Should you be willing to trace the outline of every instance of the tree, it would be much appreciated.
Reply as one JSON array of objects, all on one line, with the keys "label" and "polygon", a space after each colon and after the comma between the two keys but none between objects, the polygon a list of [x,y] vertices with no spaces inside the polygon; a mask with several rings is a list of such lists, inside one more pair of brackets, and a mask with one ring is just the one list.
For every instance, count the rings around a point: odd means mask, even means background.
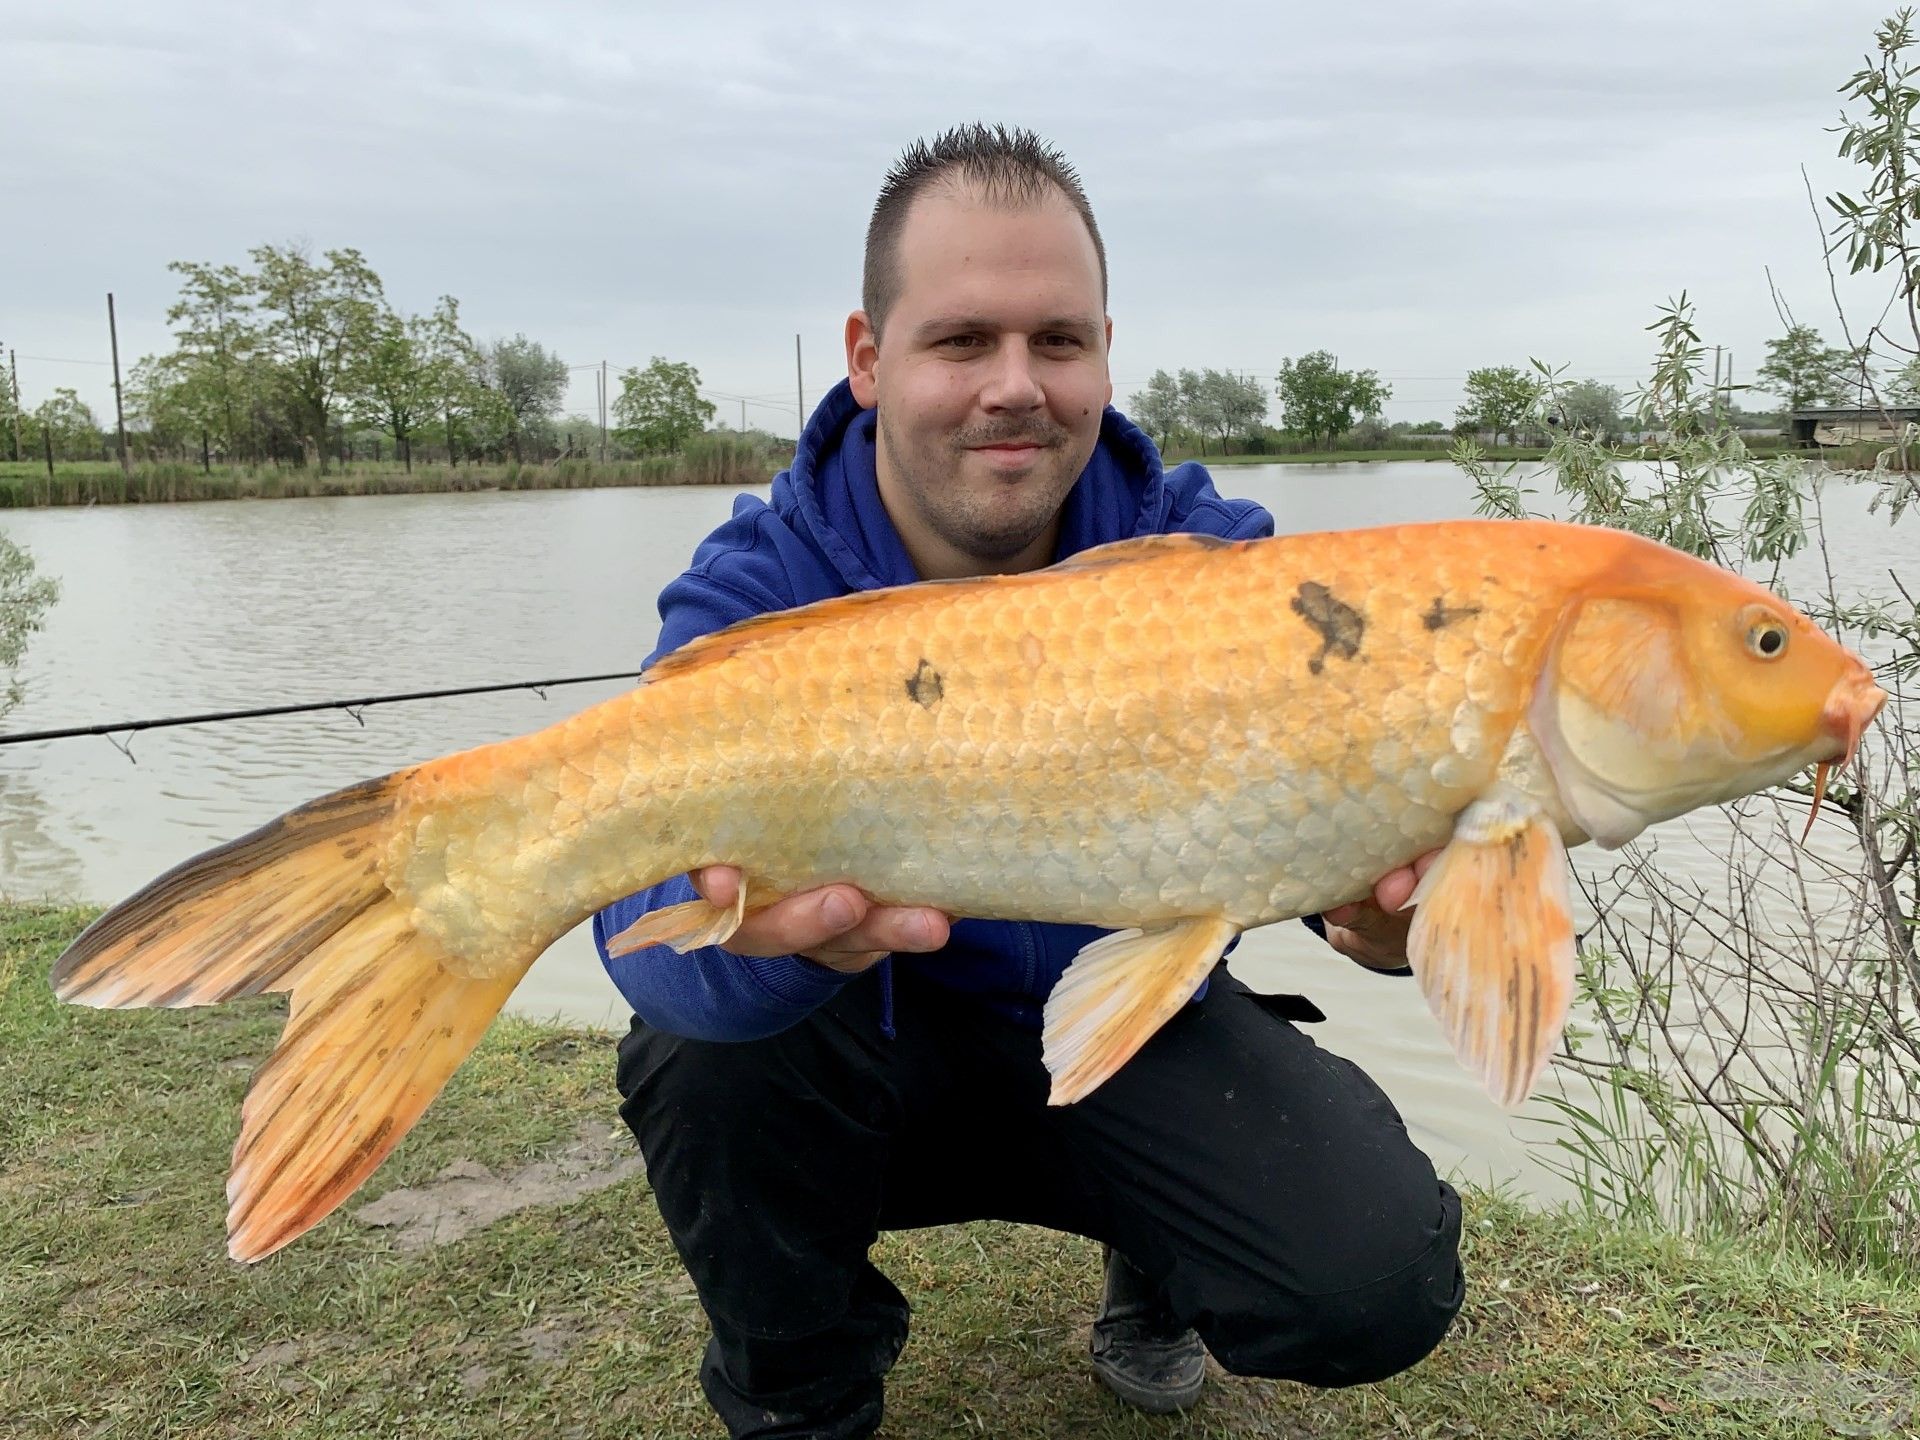
[{"label": "tree", "polygon": [[1221,428],[1221,418],[1217,409],[1217,395],[1207,387],[1201,374],[1191,369],[1182,369],[1176,377],[1183,423],[1202,438],[1202,454],[1206,454],[1205,437]]},{"label": "tree", "polygon": [[613,403],[613,415],[621,441],[643,454],[677,453],[692,436],[701,433],[717,412],[714,405],[699,396],[699,371],[689,363],[674,362],[655,356],[644,370],[631,368],[620,376],[622,391]]},{"label": "tree", "polygon": [[22,443],[29,456],[42,451],[51,437],[52,453],[56,459],[95,454],[101,447],[101,431],[91,409],[69,388],[55,389],[53,397],[25,415],[22,432]]},{"label": "tree", "polygon": [[254,289],[258,311],[265,322],[260,334],[261,350],[272,359],[279,388],[288,405],[294,431],[310,464],[317,460],[324,471],[330,424],[360,356],[366,351],[385,302],[381,281],[356,249],[328,250],[317,266],[302,246],[266,246],[249,251],[258,268]]},{"label": "tree", "polygon": [[1183,407],[1179,383],[1164,369],[1155,371],[1144,391],[1136,392],[1129,397],[1128,406],[1132,418],[1142,426],[1161,448],[1165,448],[1172,433],[1181,423]]},{"label": "tree", "polygon": [[402,318],[389,310],[376,319],[366,352],[357,358],[353,377],[354,419],[393,435],[396,451],[410,473],[412,436],[417,429],[448,413],[460,373],[460,347],[452,340],[458,333],[456,300],[444,295],[433,315]]},{"label": "tree", "polygon": [[1569,387],[1557,398],[1557,410],[1563,424],[1574,433],[1600,440],[1616,437],[1621,431],[1621,394],[1616,388],[1590,380],[1579,382]]},{"label": "tree", "polygon": [[35,578],[35,565],[28,552],[0,532],[0,678],[0,716],[17,704],[22,694],[15,675],[30,636],[41,628],[45,611],[58,597],[58,584],[50,578]]},{"label": "tree", "polygon": [[184,381],[182,358],[178,352],[160,357],[145,357],[134,365],[126,385],[126,408],[129,428],[143,438],[149,451],[182,450],[199,446],[204,433],[211,449],[211,435],[194,403],[195,391]]},{"label": "tree", "polygon": [[[261,344],[251,302],[256,279],[231,265],[218,267],[190,262],[172,262],[168,269],[183,277],[180,296],[167,313],[177,343],[164,374],[150,373],[149,381],[166,380],[166,409],[224,455],[238,454],[242,448],[242,425],[252,437],[251,406],[243,386],[257,372],[248,363]],[[252,454],[258,447],[249,442],[245,448]],[[161,399],[158,391],[148,391],[153,400]]]},{"label": "tree", "polygon": [[1542,380],[1516,367],[1504,366],[1471,370],[1466,377],[1466,401],[1456,412],[1456,428],[1469,431],[1489,431],[1498,439],[1503,433],[1512,441],[1520,424],[1531,412],[1541,393]]},{"label": "tree", "polygon": [[1828,347],[1817,330],[1810,326],[1792,325],[1785,336],[1767,343],[1767,359],[1756,372],[1764,388],[1782,398],[1788,411],[1841,402],[1847,388],[1847,375],[1854,361],[1847,351]]},{"label": "tree", "polygon": [[0,370],[0,441],[6,448],[9,458],[16,461],[24,458],[19,449],[24,448],[25,436],[24,432],[25,422],[24,413],[16,417],[10,370]]},{"label": "tree", "polygon": [[561,409],[569,372],[563,359],[518,332],[511,340],[496,340],[486,351],[486,380],[498,397],[507,430],[507,439],[516,460],[522,458],[522,438],[528,436],[544,439],[552,416]]},{"label": "tree", "polygon": [[1323,437],[1329,448],[1362,417],[1377,417],[1391,395],[1391,387],[1380,381],[1376,372],[1370,370],[1342,371],[1332,353],[1322,350],[1284,361],[1276,378],[1285,428],[1306,436],[1311,444]]},{"label": "tree", "polygon": [[1201,387],[1208,400],[1208,411],[1218,425],[1224,448],[1230,436],[1247,434],[1267,413],[1267,401],[1264,386],[1250,377],[1242,377],[1229,372],[1209,369],[1201,376]]}]

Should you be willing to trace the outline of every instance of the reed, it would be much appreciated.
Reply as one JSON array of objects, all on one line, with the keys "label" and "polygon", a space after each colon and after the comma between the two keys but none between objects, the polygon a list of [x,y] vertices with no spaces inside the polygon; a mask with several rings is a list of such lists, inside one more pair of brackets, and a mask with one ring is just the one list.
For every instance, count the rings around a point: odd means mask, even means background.
[{"label": "reed", "polygon": [[463,464],[459,466],[416,464],[410,472],[389,463],[355,463],[327,471],[264,465],[203,468],[195,464],[167,461],[141,463],[125,474],[111,462],[59,463],[50,477],[44,466],[0,461],[0,508],[117,504],[175,503],[220,500],[688,485],[719,485],[740,488],[766,484],[784,461],[749,441],[726,435],[697,436],[681,454],[599,462],[576,458],[544,463]]}]

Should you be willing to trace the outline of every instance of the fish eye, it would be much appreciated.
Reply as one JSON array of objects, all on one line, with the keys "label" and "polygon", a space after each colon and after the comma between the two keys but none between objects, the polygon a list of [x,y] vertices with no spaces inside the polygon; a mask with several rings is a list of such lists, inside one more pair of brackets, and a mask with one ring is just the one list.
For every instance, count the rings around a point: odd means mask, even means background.
[{"label": "fish eye", "polygon": [[1786,627],[1776,619],[1763,618],[1752,624],[1747,631],[1746,644],[1751,654],[1763,660],[1778,659],[1787,649],[1789,637]]}]

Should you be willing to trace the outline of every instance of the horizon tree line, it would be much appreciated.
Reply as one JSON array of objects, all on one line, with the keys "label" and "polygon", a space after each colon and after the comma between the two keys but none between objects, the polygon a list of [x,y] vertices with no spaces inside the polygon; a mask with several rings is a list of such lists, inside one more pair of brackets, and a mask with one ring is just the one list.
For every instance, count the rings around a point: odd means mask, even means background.
[{"label": "horizon tree line", "polygon": [[[169,353],[142,357],[132,367],[123,392],[130,443],[149,457],[326,468],[343,450],[391,441],[393,458],[410,469],[415,446],[427,445],[448,460],[529,460],[564,454],[558,439],[570,368],[562,357],[520,333],[482,343],[463,327],[458,299],[444,294],[427,314],[403,314],[389,304],[379,276],[356,248],[325,250],[317,260],[301,245],[266,245],[250,249],[248,267],[176,261],[167,268],[180,278],[180,292],[166,314],[176,344]],[[615,372],[608,400],[608,440],[628,454],[672,454],[711,423],[716,408],[699,395],[699,373],[693,365],[657,357],[648,365]],[[44,403],[19,415],[18,459],[73,458],[101,454],[103,427],[75,390],[62,386]],[[15,418],[11,388],[0,384],[0,443],[11,446]]]}]

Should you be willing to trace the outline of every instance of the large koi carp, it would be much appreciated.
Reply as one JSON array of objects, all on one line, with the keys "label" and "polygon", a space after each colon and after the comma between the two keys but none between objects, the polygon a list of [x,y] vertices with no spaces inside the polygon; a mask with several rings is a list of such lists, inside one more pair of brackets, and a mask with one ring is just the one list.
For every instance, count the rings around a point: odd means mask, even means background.
[{"label": "large koi carp", "polygon": [[1084,949],[1046,1003],[1044,1053],[1058,1104],[1078,1100],[1116,1070],[1191,996],[1238,932],[1366,897],[1378,876],[1444,845],[1420,888],[1409,954],[1423,991],[1461,1059],[1503,1103],[1523,1100],[1554,1052],[1575,986],[1567,844],[1623,845],[1649,824],[1848,759],[1885,698],[1865,665],[1771,593],[1710,565],[1620,531],[1537,522],[1454,522],[1237,542],[1176,535],[1107,545],[1040,572],[866,592],[747,621],[668,655],[630,692],[532,735],[453,755],[334,793],[176,868],[98,919],[57,961],[51,979],[62,998],[94,1006],[190,1006],[273,990],[292,995],[285,1032],[247,1095],[228,1188],[230,1254],[253,1261],[288,1243],[339,1205],[392,1150],[469,1052],[535,958],[562,933],[612,900],[698,866],[725,862],[744,871],[741,902],[725,910],[698,901],[647,915],[620,946],[723,944],[748,910],[823,882],[850,882],[884,903],[929,905],[958,916],[1086,923],[1117,930]]}]

